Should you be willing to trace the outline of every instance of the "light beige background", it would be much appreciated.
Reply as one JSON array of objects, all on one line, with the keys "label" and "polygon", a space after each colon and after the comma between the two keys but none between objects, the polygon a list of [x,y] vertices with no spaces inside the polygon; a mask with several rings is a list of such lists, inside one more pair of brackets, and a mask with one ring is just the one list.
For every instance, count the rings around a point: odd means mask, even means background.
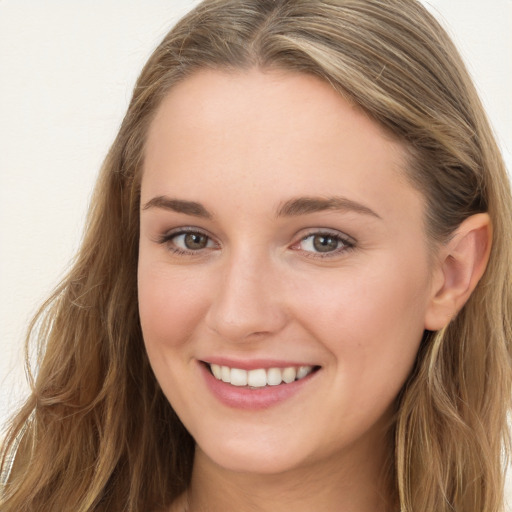
[{"label": "light beige background", "polygon": [[[24,381],[22,349],[24,334],[28,320],[62,275],[79,244],[83,221],[94,180],[103,158],[116,133],[127,105],[135,79],[146,58],[174,22],[197,1],[181,0],[0,0],[0,417],[2,425],[28,390]],[[512,0],[428,0],[427,4],[455,38],[475,79],[494,126],[510,171],[512,144]]]}]

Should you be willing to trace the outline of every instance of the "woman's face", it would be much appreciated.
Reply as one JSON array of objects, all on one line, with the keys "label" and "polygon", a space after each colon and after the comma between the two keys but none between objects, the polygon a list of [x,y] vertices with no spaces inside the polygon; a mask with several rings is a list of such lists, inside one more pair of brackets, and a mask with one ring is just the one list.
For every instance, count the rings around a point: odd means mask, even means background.
[{"label": "woman's face", "polygon": [[328,85],[311,76],[281,72],[239,72],[201,71],[174,87],[158,111],[149,131],[142,183],[140,249],[138,275],[141,324],[150,362],[164,393],[198,445],[198,453],[214,463],[230,470],[271,473],[318,463],[361,457],[378,451],[398,393],[411,370],[424,329],[432,293],[429,242],[424,232],[422,196],[405,179],[405,158],[401,147],[359,110],[350,105]]}]

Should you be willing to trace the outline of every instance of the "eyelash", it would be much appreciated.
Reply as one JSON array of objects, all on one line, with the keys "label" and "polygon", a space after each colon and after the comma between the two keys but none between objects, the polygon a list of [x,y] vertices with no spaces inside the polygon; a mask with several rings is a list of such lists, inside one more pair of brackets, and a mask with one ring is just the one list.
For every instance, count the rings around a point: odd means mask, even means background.
[{"label": "eyelash", "polygon": [[[325,258],[336,257],[355,248],[356,244],[355,240],[339,232],[335,232],[326,230],[315,230],[302,237],[298,242],[294,243],[291,247],[293,249],[311,238],[320,237],[331,239],[335,241],[338,246],[334,250],[323,253],[319,251],[308,251],[302,250],[302,251],[306,257],[313,258]],[[294,250],[301,250],[298,248]]]},{"label": "eyelash", "polygon": [[[178,230],[166,233],[157,240],[161,245],[167,245],[168,250],[177,255],[194,256],[199,256],[202,250],[183,249],[176,246],[173,240],[180,236],[187,235],[197,235],[208,238],[206,243],[213,242],[213,238],[206,233],[196,228],[181,228]],[[211,249],[211,247],[206,247],[203,249]],[[219,245],[214,242],[215,245]]]},{"label": "eyelash", "polygon": [[[338,256],[355,248],[356,244],[355,240],[339,232],[335,232],[326,230],[315,230],[300,238],[300,240],[292,244],[290,248],[296,251],[301,251],[305,257],[312,258],[326,258]],[[168,250],[177,255],[190,256],[198,256],[202,254],[204,250],[212,249],[220,245],[213,240],[213,238],[203,231],[192,227],[190,228],[184,228],[164,234],[156,241],[160,244],[167,245]],[[307,240],[315,237],[319,237],[328,238],[334,240],[338,246],[334,250],[323,253],[319,251],[310,251],[302,250],[298,247]],[[174,241],[177,237],[190,234],[207,238],[207,244],[213,242],[214,246],[210,247],[206,246],[196,250],[177,247]]]}]

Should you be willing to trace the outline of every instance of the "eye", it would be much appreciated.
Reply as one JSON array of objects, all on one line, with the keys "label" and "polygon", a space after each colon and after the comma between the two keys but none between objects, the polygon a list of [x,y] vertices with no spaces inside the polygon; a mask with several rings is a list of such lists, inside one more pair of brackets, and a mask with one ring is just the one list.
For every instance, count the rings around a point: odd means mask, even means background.
[{"label": "eye", "polygon": [[172,239],[173,243],[178,247],[185,250],[189,250],[194,251],[204,249],[212,245],[211,240],[205,235],[201,233],[197,233],[189,232],[176,235]]},{"label": "eye", "polygon": [[353,248],[355,244],[355,242],[347,237],[340,234],[325,232],[316,232],[303,237],[293,248],[309,253],[315,253],[319,255],[326,255],[337,254]]},{"label": "eye", "polygon": [[189,230],[183,231],[174,232],[164,235],[159,241],[160,243],[168,245],[169,249],[174,252],[180,254],[184,254],[202,251],[202,250],[207,249],[215,248],[216,244],[209,236],[202,232]]}]

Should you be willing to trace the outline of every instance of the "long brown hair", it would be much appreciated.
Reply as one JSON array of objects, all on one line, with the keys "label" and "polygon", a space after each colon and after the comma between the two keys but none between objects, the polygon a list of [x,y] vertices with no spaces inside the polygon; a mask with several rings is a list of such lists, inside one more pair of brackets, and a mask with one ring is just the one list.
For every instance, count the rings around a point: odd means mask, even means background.
[{"label": "long brown hair", "polygon": [[84,240],[72,269],[33,321],[29,335],[39,354],[30,398],[14,419],[4,446],[2,465],[4,470],[18,442],[16,461],[0,499],[2,512],[74,510],[80,512],[155,510],[167,506],[188,486],[193,460],[193,442],[162,393],[147,361],[138,318],[136,279],[139,221],[139,189],[146,133],[157,108],[171,87],[200,68],[241,70],[253,67],[285,69],[314,75],[327,82],[403,142],[409,154],[408,175],[412,184],[424,194],[427,204],[426,230],[434,243],[443,243],[463,220],[474,213],[488,211],[493,223],[493,245],[487,271],[461,313],[441,332],[426,332],[414,370],[398,398],[393,461],[389,468],[402,512],[503,511],[503,453],[508,454],[507,413],[510,407],[512,319],[512,203],[506,171],[480,101],[455,47],[435,19],[416,0],[206,0],[179,22],[155,51],[140,74],[122,127],[104,163],[91,204]]}]

